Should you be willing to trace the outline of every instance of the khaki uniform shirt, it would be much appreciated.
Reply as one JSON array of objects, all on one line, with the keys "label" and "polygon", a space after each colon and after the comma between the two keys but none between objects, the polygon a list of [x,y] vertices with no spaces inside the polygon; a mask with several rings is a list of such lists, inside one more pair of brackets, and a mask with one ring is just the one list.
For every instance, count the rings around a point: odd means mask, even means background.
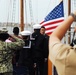
[{"label": "khaki uniform shirt", "polygon": [[49,54],[49,58],[56,67],[58,74],[59,75],[76,75],[76,47],[74,47],[76,46],[72,47],[68,45],[63,44],[59,42],[55,42],[51,44],[50,43]]},{"label": "khaki uniform shirt", "polygon": [[24,45],[24,44],[23,40],[22,40],[18,38],[16,38],[16,42],[6,42],[0,41],[0,73],[9,72],[11,72],[13,70],[12,63],[12,55],[15,49],[16,50],[17,50],[23,47]]}]

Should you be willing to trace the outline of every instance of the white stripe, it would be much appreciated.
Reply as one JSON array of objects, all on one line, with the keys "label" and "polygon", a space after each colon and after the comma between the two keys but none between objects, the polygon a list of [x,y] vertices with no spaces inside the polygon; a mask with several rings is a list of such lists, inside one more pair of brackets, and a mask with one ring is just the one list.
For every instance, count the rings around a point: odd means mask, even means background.
[{"label": "white stripe", "polygon": [[60,22],[56,24],[52,24],[44,27],[47,28],[57,26],[61,24],[61,22]]},{"label": "white stripe", "polygon": [[45,33],[53,32],[55,29],[53,29],[45,31]]},{"label": "white stripe", "polygon": [[59,18],[47,21],[41,24],[42,25],[55,21],[62,20],[60,19],[64,20],[64,17],[60,17],[62,18]]}]

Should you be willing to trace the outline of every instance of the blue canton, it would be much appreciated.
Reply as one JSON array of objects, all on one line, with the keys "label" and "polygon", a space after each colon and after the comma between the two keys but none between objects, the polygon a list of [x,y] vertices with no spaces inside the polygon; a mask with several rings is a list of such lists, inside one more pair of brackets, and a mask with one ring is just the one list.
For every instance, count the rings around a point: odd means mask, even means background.
[{"label": "blue canton", "polygon": [[64,10],[63,5],[63,1],[58,5],[46,16],[44,21],[46,22],[47,21],[55,19],[62,17],[64,17],[64,13],[63,8]]}]

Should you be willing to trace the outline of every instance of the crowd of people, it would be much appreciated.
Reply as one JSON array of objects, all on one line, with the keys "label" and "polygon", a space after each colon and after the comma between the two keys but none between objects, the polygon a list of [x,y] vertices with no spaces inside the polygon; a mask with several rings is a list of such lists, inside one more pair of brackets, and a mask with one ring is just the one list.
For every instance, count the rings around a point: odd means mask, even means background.
[{"label": "crowd of people", "polygon": [[48,56],[50,60],[53,64],[55,69],[56,75],[76,75],[76,62],[74,58],[75,58],[76,54],[76,45],[75,47],[76,42],[75,38],[74,35],[75,37],[76,28],[75,28],[73,36],[72,43],[69,45],[61,43],[61,40],[65,34],[68,29],[75,20],[76,22],[76,12],[73,13],[64,21],[55,29],[53,33],[49,36],[46,34],[45,35],[45,30],[46,30],[44,26],[42,26],[39,24],[37,24],[33,25],[34,32],[30,32],[29,30],[25,30],[21,32],[20,32],[18,27],[14,27],[13,30],[13,35],[10,35],[7,30],[4,29],[0,30],[0,75],[48,75]]},{"label": "crowd of people", "polygon": [[[0,75],[13,75],[13,67],[12,63],[13,53],[17,50],[21,48],[23,48],[23,47],[25,44],[23,40],[16,37],[12,35],[8,34],[7,30],[3,29],[5,30],[0,30]],[[11,38],[15,41],[13,41],[8,38]],[[6,42],[6,40],[7,40],[7,41]]]},{"label": "crowd of people", "polygon": [[0,31],[0,46],[1,44],[0,48],[1,52],[0,50],[0,75],[48,75],[48,52],[49,54],[48,50],[49,52],[48,47],[49,37],[46,33],[45,35],[45,27],[40,25],[41,24],[37,24],[33,25],[34,32],[30,32],[29,30],[25,30],[21,32],[19,31],[19,27],[14,27],[12,31],[13,31],[13,35],[10,35],[7,30],[4,30],[6,29]]}]

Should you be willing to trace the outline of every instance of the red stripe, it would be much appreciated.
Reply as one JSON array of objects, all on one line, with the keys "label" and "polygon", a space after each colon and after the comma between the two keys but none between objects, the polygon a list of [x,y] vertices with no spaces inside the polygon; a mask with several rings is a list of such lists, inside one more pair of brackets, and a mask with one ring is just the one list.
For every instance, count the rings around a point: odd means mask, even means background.
[{"label": "red stripe", "polygon": [[[53,24],[56,24],[61,22],[64,21],[64,19],[61,20],[53,21],[52,22],[47,22],[47,23],[43,21],[43,22],[40,23],[43,26],[47,27],[46,26],[49,26],[52,25],[53,27],[48,27],[48,28],[46,28],[46,32],[47,30],[52,30],[52,29],[55,29],[58,25],[57,26],[53,26]],[[52,32],[47,32],[46,34],[48,35],[50,35]],[[45,23],[44,25],[43,23]],[[42,24],[43,24],[43,25]]]},{"label": "red stripe", "polygon": [[46,32],[48,30],[54,29],[58,26],[54,26],[52,27],[46,28]]},{"label": "red stripe", "polygon": [[43,21],[39,24],[43,24],[45,22]]},{"label": "red stripe", "polygon": [[48,35],[49,35],[53,32],[47,32],[49,33],[45,33]]},{"label": "red stripe", "polygon": [[65,20],[57,20],[59,21],[55,21],[43,24],[43,26],[48,26],[49,25],[58,23],[63,21]]}]

